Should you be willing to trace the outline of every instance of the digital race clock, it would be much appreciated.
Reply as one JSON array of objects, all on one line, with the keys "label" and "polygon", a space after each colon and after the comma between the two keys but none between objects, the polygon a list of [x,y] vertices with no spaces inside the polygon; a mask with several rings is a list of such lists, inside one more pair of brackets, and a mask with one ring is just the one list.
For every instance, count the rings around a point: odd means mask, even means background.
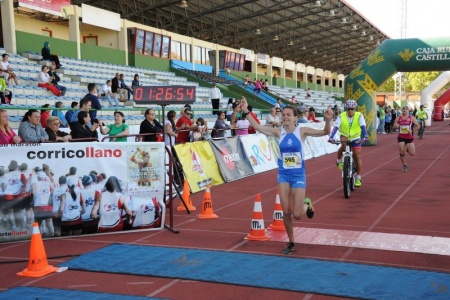
[{"label": "digital race clock", "polygon": [[179,104],[193,104],[196,100],[196,86],[138,86],[134,88],[134,101],[138,104],[156,104],[160,105]]}]

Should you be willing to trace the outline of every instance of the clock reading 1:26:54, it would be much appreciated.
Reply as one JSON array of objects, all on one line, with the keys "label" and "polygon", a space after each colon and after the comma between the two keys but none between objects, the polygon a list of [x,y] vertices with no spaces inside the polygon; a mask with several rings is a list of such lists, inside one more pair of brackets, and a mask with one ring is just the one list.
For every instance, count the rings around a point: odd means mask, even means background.
[{"label": "clock reading 1:26:54", "polygon": [[195,102],[196,98],[196,88],[193,86],[139,86],[134,88],[134,101],[140,104],[191,104]]}]

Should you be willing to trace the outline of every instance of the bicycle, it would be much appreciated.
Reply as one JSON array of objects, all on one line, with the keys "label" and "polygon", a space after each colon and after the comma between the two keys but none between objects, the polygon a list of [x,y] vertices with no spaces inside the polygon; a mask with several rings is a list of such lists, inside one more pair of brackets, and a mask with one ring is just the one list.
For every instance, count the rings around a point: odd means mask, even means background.
[{"label": "bicycle", "polygon": [[351,192],[355,190],[356,170],[356,165],[353,156],[352,145],[352,141],[337,141],[335,140],[330,142],[338,145],[342,143],[346,144],[345,150],[343,153],[342,160],[343,166],[342,171],[343,185],[344,195],[346,199],[350,198]]}]

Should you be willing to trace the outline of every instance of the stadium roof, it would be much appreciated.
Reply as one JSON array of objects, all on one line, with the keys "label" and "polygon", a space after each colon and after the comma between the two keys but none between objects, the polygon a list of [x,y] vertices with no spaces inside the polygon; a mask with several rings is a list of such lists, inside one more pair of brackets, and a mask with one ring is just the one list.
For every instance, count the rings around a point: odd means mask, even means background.
[{"label": "stadium roof", "polygon": [[[124,19],[237,49],[243,48],[293,61],[335,72],[347,74],[360,62],[367,57],[378,44],[389,37],[365,19],[356,11],[340,0],[173,0],[72,0],[72,4],[78,5],[82,3],[114,12],[119,13]],[[182,7],[181,3],[186,3],[188,7]]]}]

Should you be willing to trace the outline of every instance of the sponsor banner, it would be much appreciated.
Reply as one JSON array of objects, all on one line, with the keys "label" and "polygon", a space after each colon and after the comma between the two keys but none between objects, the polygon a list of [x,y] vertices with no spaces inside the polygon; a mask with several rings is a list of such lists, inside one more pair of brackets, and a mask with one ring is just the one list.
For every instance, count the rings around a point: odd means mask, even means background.
[{"label": "sponsor banner", "polygon": [[267,137],[263,134],[251,134],[247,135],[243,135],[239,137],[245,151],[247,157],[255,173],[259,173],[277,168],[277,162],[278,156],[274,152],[270,146]]},{"label": "sponsor banner", "polygon": [[238,137],[231,137],[218,140],[214,139],[210,141],[218,165],[224,181],[228,182],[242,178],[254,174],[254,172],[250,163],[246,156],[244,149],[240,140]]},{"label": "sponsor banner", "polygon": [[212,149],[210,145],[207,141],[198,141],[189,143],[179,144],[174,146],[177,156],[182,165],[185,176],[189,183],[192,193],[194,193],[206,189],[206,185],[217,185],[225,183],[220,175],[218,166]]},{"label": "sponsor banner", "polygon": [[19,6],[24,7],[35,10],[59,16],[62,16],[61,8],[64,6],[70,6],[70,0],[55,0],[45,1],[39,0],[41,1],[31,0],[19,0]]},{"label": "sponsor banner", "polygon": [[267,139],[272,152],[273,153],[274,153],[276,164],[277,162],[277,161],[280,157],[279,140],[279,138],[274,136],[266,136]]},{"label": "sponsor banner", "polygon": [[164,198],[165,194],[165,167],[164,163],[165,151],[164,143],[153,143],[132,142],[128,143],[43,143],[11,145],[1,145],[0,152],[3,164],[0,168],[0,182],[2,187],[0,191],[0,242],[30,239],[33,222],[39,221],[42,237],[85,234],[93,234],[105,232],[121,232],[130,230],[155,229],[163,229],[165,212]]}]

